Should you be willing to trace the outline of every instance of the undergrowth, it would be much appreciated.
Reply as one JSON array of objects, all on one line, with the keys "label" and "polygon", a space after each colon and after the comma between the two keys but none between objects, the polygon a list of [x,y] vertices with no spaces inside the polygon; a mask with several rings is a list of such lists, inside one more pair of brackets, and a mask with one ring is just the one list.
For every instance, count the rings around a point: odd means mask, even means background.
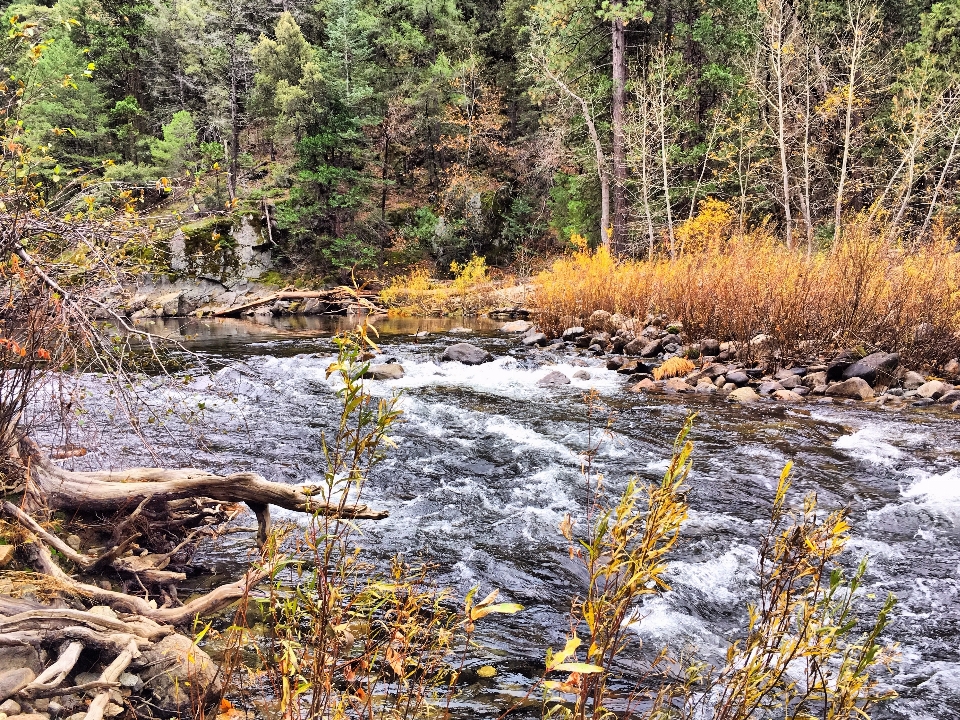
[{"label": "undergrowth", "polygon": [[492,308],[494,290],[498,287],[490,275],[490,270],[484,258],[475,255],[465,263],[451,262],[450,270],[453,277],[451,281],[433,280],[425,269],[417,269],[406,275],[397,277],[380,293],[380,298],[393,315],[476,315]]},{"label": "undergrowth", "polygon": [[918,246],[890,238],[884,226],[862,215],[848,221],[837,243],[812,254],[789,250],[765,227],[739,233],[723,204],[712,202],[677,232],[680,250],[674,259],[663,257],[645,261],[618,260],[602,249],[592,252],[583,248],[556,260],[551,269],[536,276],[534,306],[539,313],[538,322],[547,332],[558,333],[599,309],[642,319],[650,313],[663,313],[682,323],[692,337],[711,337],[745,344],[760,333],[783,355],[806,354],[832,348],[880,349],[900,352],[919,365],[936,365],[960,353],[960,259],[954,238],[941,229],[934,241]]}]

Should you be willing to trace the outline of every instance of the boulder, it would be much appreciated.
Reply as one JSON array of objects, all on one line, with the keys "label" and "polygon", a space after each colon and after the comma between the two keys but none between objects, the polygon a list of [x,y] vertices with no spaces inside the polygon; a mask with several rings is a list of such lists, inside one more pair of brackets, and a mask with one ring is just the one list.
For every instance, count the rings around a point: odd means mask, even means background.
[{"label": "boulder", "polygon": [[564,330],[561,337],[565,341],[572,341],[578,338],[584,334],[585,330],[582,326],[577,326],[573,327],[570,327]]},{"label": "boulder", "polygon": [[525,320],[516,320],[514,321],[508,322],[500,327],[501,332],[512,333],[524,333],[533,328],[533,324]]},{"label": "boulder", "polygon": [[827,375],[826,371],[817,371],[819,372],[808,373],[802,380],[802,384],[806,387],[812,389],[820,385],[826,385],[827,381]]},{"label": "boulder", "polygon": [[720,387],[720,391],[727,394],[731,393],[737,389],[737,385],[731,382],[726,382]]},{"label": "boulder", "polygon": [[550,371],[536,383],[540,387],[551,387],[571,384],[571,380],[564,374],[558,371]]},{"label": "boulder", "polygon": [[[37,649],[32,646],[4,646],[0,653],[0,674],[13,670],[28,669],[35,674],[39,674],[43,669],[43,663]],[[2,546],[11,548],[14,546]]]},{"label": "boulder", "polygon": [[762,383],[758,386],[757,390],[760,395],[769,395],[773,393],[784,389],[780,383],[775,381],[767,381]]},{"label": "boulder", "polygon": [[945,363],[943,367],[943,373],[946,377],[953,378],[960,377],[960,359],[954,358]]},{"label": "boulder", "polygon": [[637,338],[626,343],[623,347],[622,351],[625,355],[636,356],[640,356],[642,351],[649,343],[645,339]]},{"label": "boulder", "polygon": [[843,377],[844,372],[854,363],[856,359],[854,355],[848,351],[845,351],[831,361],[827,366],[826,370],[828,382],[840,381]]},{"label": "boulder", "polygon": [[919,373],[912,371],[907,371],[904,375],[902,381],[902,387],[906,390],[915,390],[922,386],[926,382],[926,378]]},{"label": "boulder", "polygon": [[11,669],[0,672],[0,701],[5,701],[31,682],[35,679],[36,674],[32,669],[25,667]]},{"label": "boulder", "polygon": [[788,389],[783,389],[773,392],[773,398],[778,401],[791,403],[802,402],[802,396]]},{"label": "boulder", "polygon": [[728,401],[747,404],[756,402],[760,400],[760,396],[751,388],[747,387],[740,387],[730,392],[728,396]]},{"label": "boulder", "polygon": [[648,374],[652,373],[653,369],[652,367],[638,360],[634,359],[632,360],[627,360],[616,370],[620,374],[637,374],[644,373]]},{"label": "boulder", "polygon": [[794,374],[779,380],[780,385],[785,389],[792,390],[802,386],[802,378],[798,375]]},{"label": "boulder", "polygon": [[608,358],[606,362],[606,368],[609,370],[619,370],[627,362],[624,357],[615,355]]},{"label": "boulder", "polygon": [[917,394],[923,398],[931,398],[936,399],[953,389],[950,385],[938,380],[934,380],[925,383],[917,389]]},{"label": "boulder", "polygon": [[699,394],[703,394],[710,395],[714,394],[718,392],[718,388],[712,383],[706,380],[704,380],[696,385],[695,391]]},{"label": "boulder", "polygon": [[188,638],[179,634],[172,634],[141,651],[141,656],[135,660],[136,668],[143,668],[140,673],[145,689],[150,691],[154,697],[154,708],[165,714],[193,713],[194,709],[216,697],[222,691],[222,682],[217,664]]},{"label": "boulder", "polygon": [[21,706],[16,701],[11,698],[6,700],[0,704],[0,713],[7,715],[16,715],[21,713]]},{"label": "boulder", "polygon": [[720,352],[720,344],[718,340],[714,339],[705,339],[700,342],[702,355],[707,356],[717,356]]},{"label": "boulder", "polygon": [[841,376],[844,381],[853,378],[860,378],[872,385],[876,384],[889,385],[893,378],[894,372],[899,364],[900,358],[898,353],[875,352],[855,362],[845,369]]},{"label": "boulder", "polygon": [[659,340],[653,340],[642,347],[639,354],[642,357],[646,358],[655,356],[662,350],[662,342]]},{"label": "boulder", "polygon": [[13,559],[15,550],[15,546],[11,545],[0,545],[0,568],[6,567]]},{"label": "boulder", "polygon": [[672,378],[665,381],[662,389],[668,394],[696,392],[695,388],[679,378]]},{"label": "boulder", "polygon": [[578,380],[583,380],[583,381],[591,379],[591,374],[587,371],[582,369],[577,371],[573,375],[573,379]]},{"label": "boulder", "polygon": [[739,386],[744,385],[749,381],[748,375],[743,370],[736,370],[725,373],[726,379],[728,382]]},{"label": "boulder", "polygon": [[874,398],[874,391],[864,379],[859,377],[854,377],[844,381],[831,384],[826,388],[825,392],[826,396],[848,398],[860,400],[866,400]]},{"label": "boulder", "polygon": [[945,392],[938,400],[939,403],[951,404],[960,400],[960,389],[955,389]]},{"label": "boulder", "polygon": [[522,343],[526,346],[545,346],[548,342],[548,338],[544,333],[536,332],[530,332],[522,338]]},{"label": "boulder", "polygon": [[635,384],[627,388],[630,392],[648,392],[655,391],[659,389],[658,385],[652,380],[648,378],[644,378]]},{"label": "boulder", "polygon": [[492,361],[494,359],[491,353],[476,346],[469,343],[457,343],[448,347],[442,354],[440,358],[441,361],[452,361],[459,362],[466,365],[477,365]]},{"label": "boulder", "polygon": [[596,310],[591,314],[586,323],[587,327],[603,330],[606,330],[610,325],[611,313],[603,310]]},{"label": "boulder", "polygon": [[382,364],[370,365],[363,377],[375,380],[396,380],[404,377],[404,370],[400,364],[396,363],[386,363]]}]

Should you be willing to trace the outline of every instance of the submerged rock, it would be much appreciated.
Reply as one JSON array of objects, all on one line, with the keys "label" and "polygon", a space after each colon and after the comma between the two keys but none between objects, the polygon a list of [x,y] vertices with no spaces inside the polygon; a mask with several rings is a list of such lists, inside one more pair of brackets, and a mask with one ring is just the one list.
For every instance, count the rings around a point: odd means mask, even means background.
[{"label": "submerged rock", "polygon": [[573,375],[573,379],[580,380],[591,380],[591,375],[588,371],[584,370],[577,370]]},{"label": "submerged rock", "polygon": [[536,383],[540,387],[552,387],[570,384],[571,380],[564,374],[558,371],[551,371]]},{"label": "submerged rock", "polygon": [[460,362],[466,365],[477,365],[493,361],[494,358],[492,354],[485,350],[469,343],[457,343],[447,348],[442,354],[440,358],[441,361],[451,361]]},{"label": "submerged rock", "polygon": [[364,373],[364,377],[375,380],[395,380],[404,377],[404,369],[399,363],[386,363],[384,364],[370,365],[366,373]]}]

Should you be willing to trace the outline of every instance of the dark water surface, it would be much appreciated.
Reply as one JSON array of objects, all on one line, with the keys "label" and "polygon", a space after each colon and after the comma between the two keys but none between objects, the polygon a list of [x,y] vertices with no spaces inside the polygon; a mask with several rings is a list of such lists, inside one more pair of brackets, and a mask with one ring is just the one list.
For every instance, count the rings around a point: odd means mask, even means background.
[{"label": "dark water surface", "polygon": [[[394,432],[398,447],[373,474],[365,501],[391,512],[388,520],[363,525],[370,554],[382,560],[396,554],[437,563],[438,580],[463,593],[476,583],[528,608],[523,613],[485,625],[473,662],[497,666],[498,676],[474,686],[471,715],[490,715],[524,692],[549,643],[560,644],[570,597],[582,588],[557,528],[565,513],[581,516],[585,494],[579,469],[588,431],[582,393],[594,387],[616,415],[614,438],[602,446],[597,462],[609,486],[620,487],[628,476],[659,480],[675,435],[689,411],[697,411],[690,519],[668,574],[673,590],[638,607],[637,631],[651,652],[664,644],[718,661],[754,596],[756,549],[780,470],[789,459],[795,461],[795,499],[814,489],[824,510],[848,505],[853,533],[848,561],[871,556],[863,605],[874,608],[889,591],[899,599],[888,637],[901,643],[903,658],[889,682],[902,696],[874,716],[918,720],[960,718],[960,426],[943,411],[814,405],[744,407],[713,398],[668,398],[625,393],[626,379],[600,367],[587,367],[592,379],[559,388],[537,388],[548,361],[570,377],[573,358],[539,354],[535,360],[495,330],[500,323],[404,319],[377,322],[384,357],[396,357],[407,371],[403,380],[368,384],[375,395],[387,396],[401,389],[406,422]],[[324,377],[334,349],[329,336],[346,320],[310,318],[260,324],[228,320],[156,323],[152,329],[176,335],[210,362],[211,374],[196,370],[176,390],[146,378],[139,389],[163,422],[141,424],[153,450],[167,464],[189,465],[223,473],[253,469],[278,482],[311,483],[320,473],[319,437],[340,412],[333,387]],[[95,377],[87,378],[83,438],[95,450],[73,466],[126,466],[155,463]],[[492,351],[498,360],[475,368],[435,361],[444,346],[467,337]],[[235,534],[198,559],[235,574],[245,561],[252,538]],[[197,422],[184,424],[163,411],[195,412]],[[467,324],[475,330],[470,336],[447,334],[452,326]]]}]

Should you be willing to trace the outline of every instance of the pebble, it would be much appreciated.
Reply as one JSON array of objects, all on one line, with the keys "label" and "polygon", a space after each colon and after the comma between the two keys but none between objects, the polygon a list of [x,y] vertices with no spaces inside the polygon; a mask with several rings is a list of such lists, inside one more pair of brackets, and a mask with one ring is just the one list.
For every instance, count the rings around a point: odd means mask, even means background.
[{"label": "pebble", "polygon": [[21,711],[21,706],[11,698],[6,700],[2,703],[0,703],[0,713],[3,713],[7,715],[18,715]]}]

